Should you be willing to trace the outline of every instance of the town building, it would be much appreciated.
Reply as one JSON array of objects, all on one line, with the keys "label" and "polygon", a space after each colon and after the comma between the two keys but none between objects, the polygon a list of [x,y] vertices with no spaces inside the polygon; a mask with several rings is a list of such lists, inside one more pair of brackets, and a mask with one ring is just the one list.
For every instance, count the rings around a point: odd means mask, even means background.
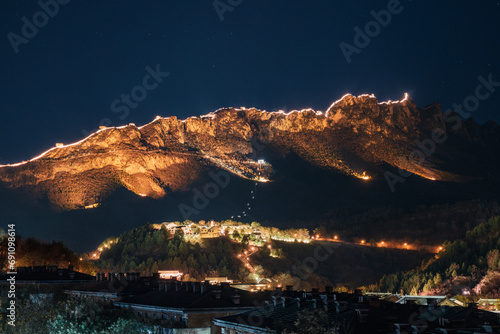
[{"label": "town building", "polygon": [[97,273],[95,281],[77,285],[65,290],[65,293],[72,296],[82,298],[96,298],[108,301],[118,301],[127,297],[139,295],[150,291],[154,289],[160,279],[159,274],[155,274],[151,277],[140,277],[140,273]]},{"label": "town building", "polygon": [[[298,323],[302,330],[309,327],[312,332],[318,331],[313,326],[324,326],[331,329],[335,329],[339,333],[361,333],[365,334],[376,333],[400,334],[407,333],[495,333],[500,332],[500,320],[497,314],[478,309],[474,304],[463,307],[445,305],[453,301],[447,298],[415,298],[416,296],[397,296],[390,294],[371,294],[365,295],[358,291],[352,294],[334,292],[328,287],[321,293],[316,290],[309,292],[297,292],[288,287],[286,291],[273,295],[271,301],[267,301],[264,306],[258,307],[248,311],[224,317],[216,317],[213,324],[220,328],[222,334],[236,334],[279,333],[286,329],[295,330]],[[396,303],[404,297],[404,302]]]},{"label": "town building", "polygon": [[500,312],[500,299],[489,299],[483,298],[478,300],[478,306],[485,310],[498,311]]},{"label": "town building", "polygon": [[160,270],[158,272],[161,279],[172,279],[181,280],[183,274],[180,271],[176,270]]},{"label": "town building", "polygon": [[219,227],[215,226],[201,226],[199,230],[199,237],[202,238],[217,238],[221,236],[221,231]]},{"label": "town building", "polygon": [[183,328],[189,329],[188,333],[207,334],[220,333],[220,329],[212,323],[214,318],[227,316],[255,308],[256,303],[262,302],[267,298],[267,294],[263,293],[259,294],[251,293],[232,288],[226,283],[219,285],[212,285],[207,282],[160,282],[157,289],[143,294],[122,299],[114,305],[131,310],[144,322],[158,324],[165,327]]},{"label": "town building", "polygon": [[[16,268],[16,284],[23,285],[43,285],[62,284],[60,285],[69,284],[75,284],[89,282],[95,280],[94,276],[75,271],[73,266],[69,266],[65,268],[59,267],[56,265],[51,265],[47,266],[42,266],[20,267]],[[4,275],[0,275],[0,284],[4,284],[6,280],[12,276],[9,273]]]},{"label": "town building", "polygon": [[228,277],[206,277],[205,280],[205,282],[209,282],[209,284],[216,285],[214,284],[229,283],[233,283],[233,281],[228,279]]}]

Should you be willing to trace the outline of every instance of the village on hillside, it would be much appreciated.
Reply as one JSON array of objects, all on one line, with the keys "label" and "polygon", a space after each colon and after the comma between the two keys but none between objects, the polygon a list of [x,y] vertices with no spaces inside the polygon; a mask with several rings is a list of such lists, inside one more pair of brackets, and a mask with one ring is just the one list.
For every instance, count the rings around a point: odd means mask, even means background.
[{"label": "village on hillside", "polygon": [[225,220],[218,222],[213,220],[209,221],[202,220],[197,223],[189,220],[182,222],[173,222],[157,224],[153,224],[153,227],[157,229],[164,227],[173,235],[181,232],[186,240],[209,238],[216,238],[226,236],[238,242],[246,243],[257,246],[262,246],[271,240],[290,242],[295,242],[310,243],[314,237],[311,237],[310,231],[306,228],[281,230],[275,227],[265,227],[256,221],[248,224],[231,220]]},{"label": "village on hillside", "polygon": [[[317,228],[311,232],[306,228],[298,228],[282,229],[275,227],[262,226],[260,223],[254,221],[250,224],[229,219],[218,222],[213,220],[206,221],[202,220],[195,222],[190,220],[158,223],[149,225],[157,230],[165,229],[171,236],[180,235],[186,241],[194,244],[203,239],[228,238],[235,242],[257,247],[261,248],[266,246],[269,247],[269,242],[276,241],[291,243],[332,242],[360,246],[382,248],[389,248],[405,250],[420,250],[432,253],[438,253],[443,251],[443,247],[434,245],[426,245],[418,243],[410,243],[399,240],[383,240],[379,241],[356,238],[349,240],[342,238],[338,235],[327,232],[323,227]],[[89,253],[88,259],[95,260],[100,259],[100,255],[105,249],[110,249],[113,244],[118,242],[119,238],[114,237],[110,237],[100,244],[94,252]],[[270,254],[271,257],[280,257],[280,249],[272,248]]]}]

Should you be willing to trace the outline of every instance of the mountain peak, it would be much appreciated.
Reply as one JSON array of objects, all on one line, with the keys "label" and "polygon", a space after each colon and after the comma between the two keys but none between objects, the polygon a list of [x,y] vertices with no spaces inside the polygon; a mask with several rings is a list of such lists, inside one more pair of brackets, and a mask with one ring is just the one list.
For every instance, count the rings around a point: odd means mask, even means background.
[{"label": "mountain peak", "polygon": [[426,139],[436,126],[446,131],[440,106],[436,104],[419,110],[407,93],[402,100],[379,102],[374,95],[363,94],[357,97],[347,93],[323,112],[310,109],[269,112],[253,108],[222,108],[208,114],[179,120],[176,116],[156,117],[152,122],[138,127],[134,124],[101,129],[78,142],[66,145],[60,144],[25,162],[0,166],[0,184],[8,188],[26,190],[38,197],[46,197],[57,207],[69,209],[93,205],[119,188],[124,187],[141,196],[160,198],[171,192],[185,191],[211,169],[221,169],[239,177],[259,182],[269,181],[272,166],[264,170],[256,161],[264,149],[277,158],[294,153],[309,164],[365,180],[382,175],[384,169],[380,166],[387,165],[414,173],[424,178],[445,181],[459,181],[461,174],[447,167],[454,158],[440,151],[439,157],[429,156],[422,165],[408,159],[416,148],[416,141]]}]

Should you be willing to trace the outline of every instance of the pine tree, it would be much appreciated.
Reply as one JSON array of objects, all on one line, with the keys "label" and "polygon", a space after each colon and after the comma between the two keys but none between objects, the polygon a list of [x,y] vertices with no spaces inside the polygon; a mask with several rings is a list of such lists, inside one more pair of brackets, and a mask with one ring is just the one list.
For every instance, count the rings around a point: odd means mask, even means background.
[{"label": "pine tree", "polygon": [[151,272],[153,273],[157,273],[159,269],[158,265],[159,264],[155,261],[152,266],[151,268]]},{"label": "pine tree", "polygon": [[209,265],[213,268],[217,263],[217,261],[215,255],[212,253],[211,252],[208,258],[208,261]]}]

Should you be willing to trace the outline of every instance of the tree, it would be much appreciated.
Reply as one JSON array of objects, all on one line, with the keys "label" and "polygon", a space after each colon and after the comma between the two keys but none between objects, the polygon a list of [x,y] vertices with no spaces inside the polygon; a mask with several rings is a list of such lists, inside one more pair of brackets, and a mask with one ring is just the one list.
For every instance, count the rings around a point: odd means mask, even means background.
[{"label": "tree", "polygon": [[212,253],[211,252],[208,258],[208,262],[211,267],[214,267],[217,263],[217,261],[215,255]]},{"label": "tree", "polygon": [[56,315],[56,306],[57,304],[55,300],[51,298],[42,299],[36,302],[27,297],[22,299],[19,298],[16,304],[16,326],[11,326],[7,325],[1,332],[9,334],[23,334],[27,333],[38,334],[47,334],[46,323]]},{"label": "tree", "polygon": [[327,231],[325,227],[323,226],[321,226],[314,229],[313,234],[314,236],[318,236],[323,238],[327,236]]},{"label": "tree", "polygon": [[179,253],[181,257],[181,258],[185,259],[188,255],[189,251],[188,247],[186,243],[182,242],[180,246],[179,247]]},{"label": "tree", "polygon": [[256,222],[252,222],[251,225],[252,228],[256,229],[260,227],[261,225],[260,223]]},{"label": "tree", "polygon": [[158,263],[155,261],[151,268],[151,272],[154,273],[158,273],[159,268],[158,267]]},{"label": "tree", "polygon": [[70,299],[63,304],[59,306],[55,317],[47,322],[47,329],[46,333],[53,334],[81,334],[85,333],[100,334],[129,334],[141,332],[150,329],[145,325],[138,322],[132,314],[118,310],[109,303],[89,299],[79,300]]},{"label": "tree", "polygon": [[440,274],[441,273],[437,273],[433,280],[434,286],[440,286],[438,285],[442,284],[442,278]]},{"label": "tree", "polygon": [[500,260],[500,252],[498,249],[494,249],[489,252],[487,256],[488,268],[492,270],[496,270],[498,268]]},{"label": "tree", "polygon": [[111,304],[113,303],[89,299],[77,299],[69,298],[56,293],[54,297],[40,298],[37,300],[30,298],[24,298],[17,304],[16,302],[17,309],[16,326],[10,326],[0,329],[1,333],[12,334],[23,334],[27,333],[34,334],[84,334],[88,333],[93,334],[128,334],[144,332],[151,328],[138,322],[133,314],[116,308]]}]

